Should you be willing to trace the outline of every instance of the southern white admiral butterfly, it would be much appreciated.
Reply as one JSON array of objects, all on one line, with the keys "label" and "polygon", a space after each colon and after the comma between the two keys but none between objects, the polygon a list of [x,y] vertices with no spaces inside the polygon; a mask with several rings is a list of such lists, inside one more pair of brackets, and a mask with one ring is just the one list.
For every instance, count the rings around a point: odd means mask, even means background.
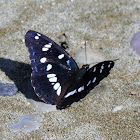
[{"label": "southern white admiral butterfly", "polygon": [[79,69],[76,63],[72,57],[56,43],[44,35],[35,31],[30,30],[26,33],[25,38],[25,42],[30,54],[30,59],[32,67],[31,82],[35,92],[39,98],[41,100],[49,104],[56,105],[57,110],[58,109],[63,109],[68,107],[74,102],[76,102],[85,97],[89,92],[91,90],[97,85],[98,85],[101,80],[109,75],[109,72],[114,65],[114,61],[104,61],[97,64],[90,68],[89,69],[89,64],[84,65]]}]

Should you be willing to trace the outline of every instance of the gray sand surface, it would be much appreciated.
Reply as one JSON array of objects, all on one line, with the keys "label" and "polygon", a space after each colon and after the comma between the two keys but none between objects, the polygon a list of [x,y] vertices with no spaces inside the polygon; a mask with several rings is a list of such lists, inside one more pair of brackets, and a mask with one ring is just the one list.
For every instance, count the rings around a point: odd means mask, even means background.
[{"label": "gray sand surface", "polygon": [[[140,139],[140,76],[140,65],[139,56],[131,49],[130,44],[131,39],[134,33],[140,31],[140,1],[136,0],[64,0],[1,0],[0,5],[0,82],[7,83],[15,83],[19,90],[15,96],[9,97],[0,96],[0,139],[3,140],[32,140],[30,139],[39,140],[81,140],[85,139],[92,140],[136,140]],[[82,100],[73,104],[70,108],[60,111],[61,110],[46,113],[40,112],[33,107],[27,99],[30,98],[26,93],[30,92],[27,84],[29,80],[31,70],[29,65],[30,63],[28,50],[25,45],[24,38],[25,33],[30,29],[35,30],[46,35],[59,43],[59,36],[64,33],[68,36],[69,44],[69,48],[67,51],[74,56],[76,49],[80,48],[82,42],[87,40],[90,47],[94,48],[104,54],[107,59],[114,59],[119,58],[111,72],[111,74],[105,79]],[[22,114],[36,114],[42,117],[43,121],[39,129],[28,133],[19,132],[15,133],[8,129],[8,124],[16,122]],[[135,92],[136,94],[131,94]]]}]

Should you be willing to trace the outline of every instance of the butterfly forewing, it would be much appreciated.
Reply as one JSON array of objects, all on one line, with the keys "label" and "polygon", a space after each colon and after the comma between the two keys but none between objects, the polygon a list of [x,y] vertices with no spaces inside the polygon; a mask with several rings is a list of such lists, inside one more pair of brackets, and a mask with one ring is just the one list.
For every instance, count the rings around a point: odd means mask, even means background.
[{"label": "butterfly forewing", "polygon": [[66,91],[69,85],[68,82],[71,83],[71,75],[78,69],[77,65],[74,60],[70,57],[68,53],[66,52],[50,39],[43,35],[37,32],[33,31],[28,31],[25,36],[25,42],[30,54],[30,58],[33,71],[31,77],[32,86],[33,86],[35,92],[41,100],[42,100],[47,103],[53,104],[57,104],[58,101],[61,100],[62,96]]},{"label": "butterfly forewing", "polygon": [[36,63],[36,64],[45,63],[46,61],[49,62],[54,62],[59,63],[68,67],[72,70],[74,70],[78,68],[76,63],[72,57],[65,51],[61,48],[60,48],[58,44],[57,44],[53,41],[47,37],[42,34],[31,30],[27,32],[25,36],[25,40],[26,46],[27,46],[30,53],[30,57],[31,63],[37,62]]}]

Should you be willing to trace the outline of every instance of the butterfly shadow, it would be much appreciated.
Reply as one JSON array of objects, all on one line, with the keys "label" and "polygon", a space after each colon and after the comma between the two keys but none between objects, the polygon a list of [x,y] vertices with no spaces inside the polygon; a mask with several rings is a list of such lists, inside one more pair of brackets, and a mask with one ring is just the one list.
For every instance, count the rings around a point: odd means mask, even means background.
[{"label": "butterfly shadow", "polygon": [[31,71],[32,73],[31,66],[28,64],[27,64],[20,62],[8,59],[2,58],[0,58],[0,67],[1,71],[5,72],[5,73],[9,78],[9,79],[13,81],[20,92],[24,94],[26,98],[35,100],[36,101],[40,101],[34,91],[31,84],[30,79]]}]

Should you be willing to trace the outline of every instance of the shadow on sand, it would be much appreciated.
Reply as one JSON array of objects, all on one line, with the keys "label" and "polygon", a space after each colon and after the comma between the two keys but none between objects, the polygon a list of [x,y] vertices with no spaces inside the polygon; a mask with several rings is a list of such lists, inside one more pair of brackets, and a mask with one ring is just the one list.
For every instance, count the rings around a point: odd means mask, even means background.
[{"label": "shadow on sand", "polygon": [[31,73],[32,69],[31,71],[31,66],[28,64],[23,63],[11,60],[10,59],[0,58],[0,68],[9,78],[10,79],[14,82],[19,91],[24,94],[26,98],[35,100],[36,101],[40,101],[34,92],[34,91],[31,85],[30,78]]}]

